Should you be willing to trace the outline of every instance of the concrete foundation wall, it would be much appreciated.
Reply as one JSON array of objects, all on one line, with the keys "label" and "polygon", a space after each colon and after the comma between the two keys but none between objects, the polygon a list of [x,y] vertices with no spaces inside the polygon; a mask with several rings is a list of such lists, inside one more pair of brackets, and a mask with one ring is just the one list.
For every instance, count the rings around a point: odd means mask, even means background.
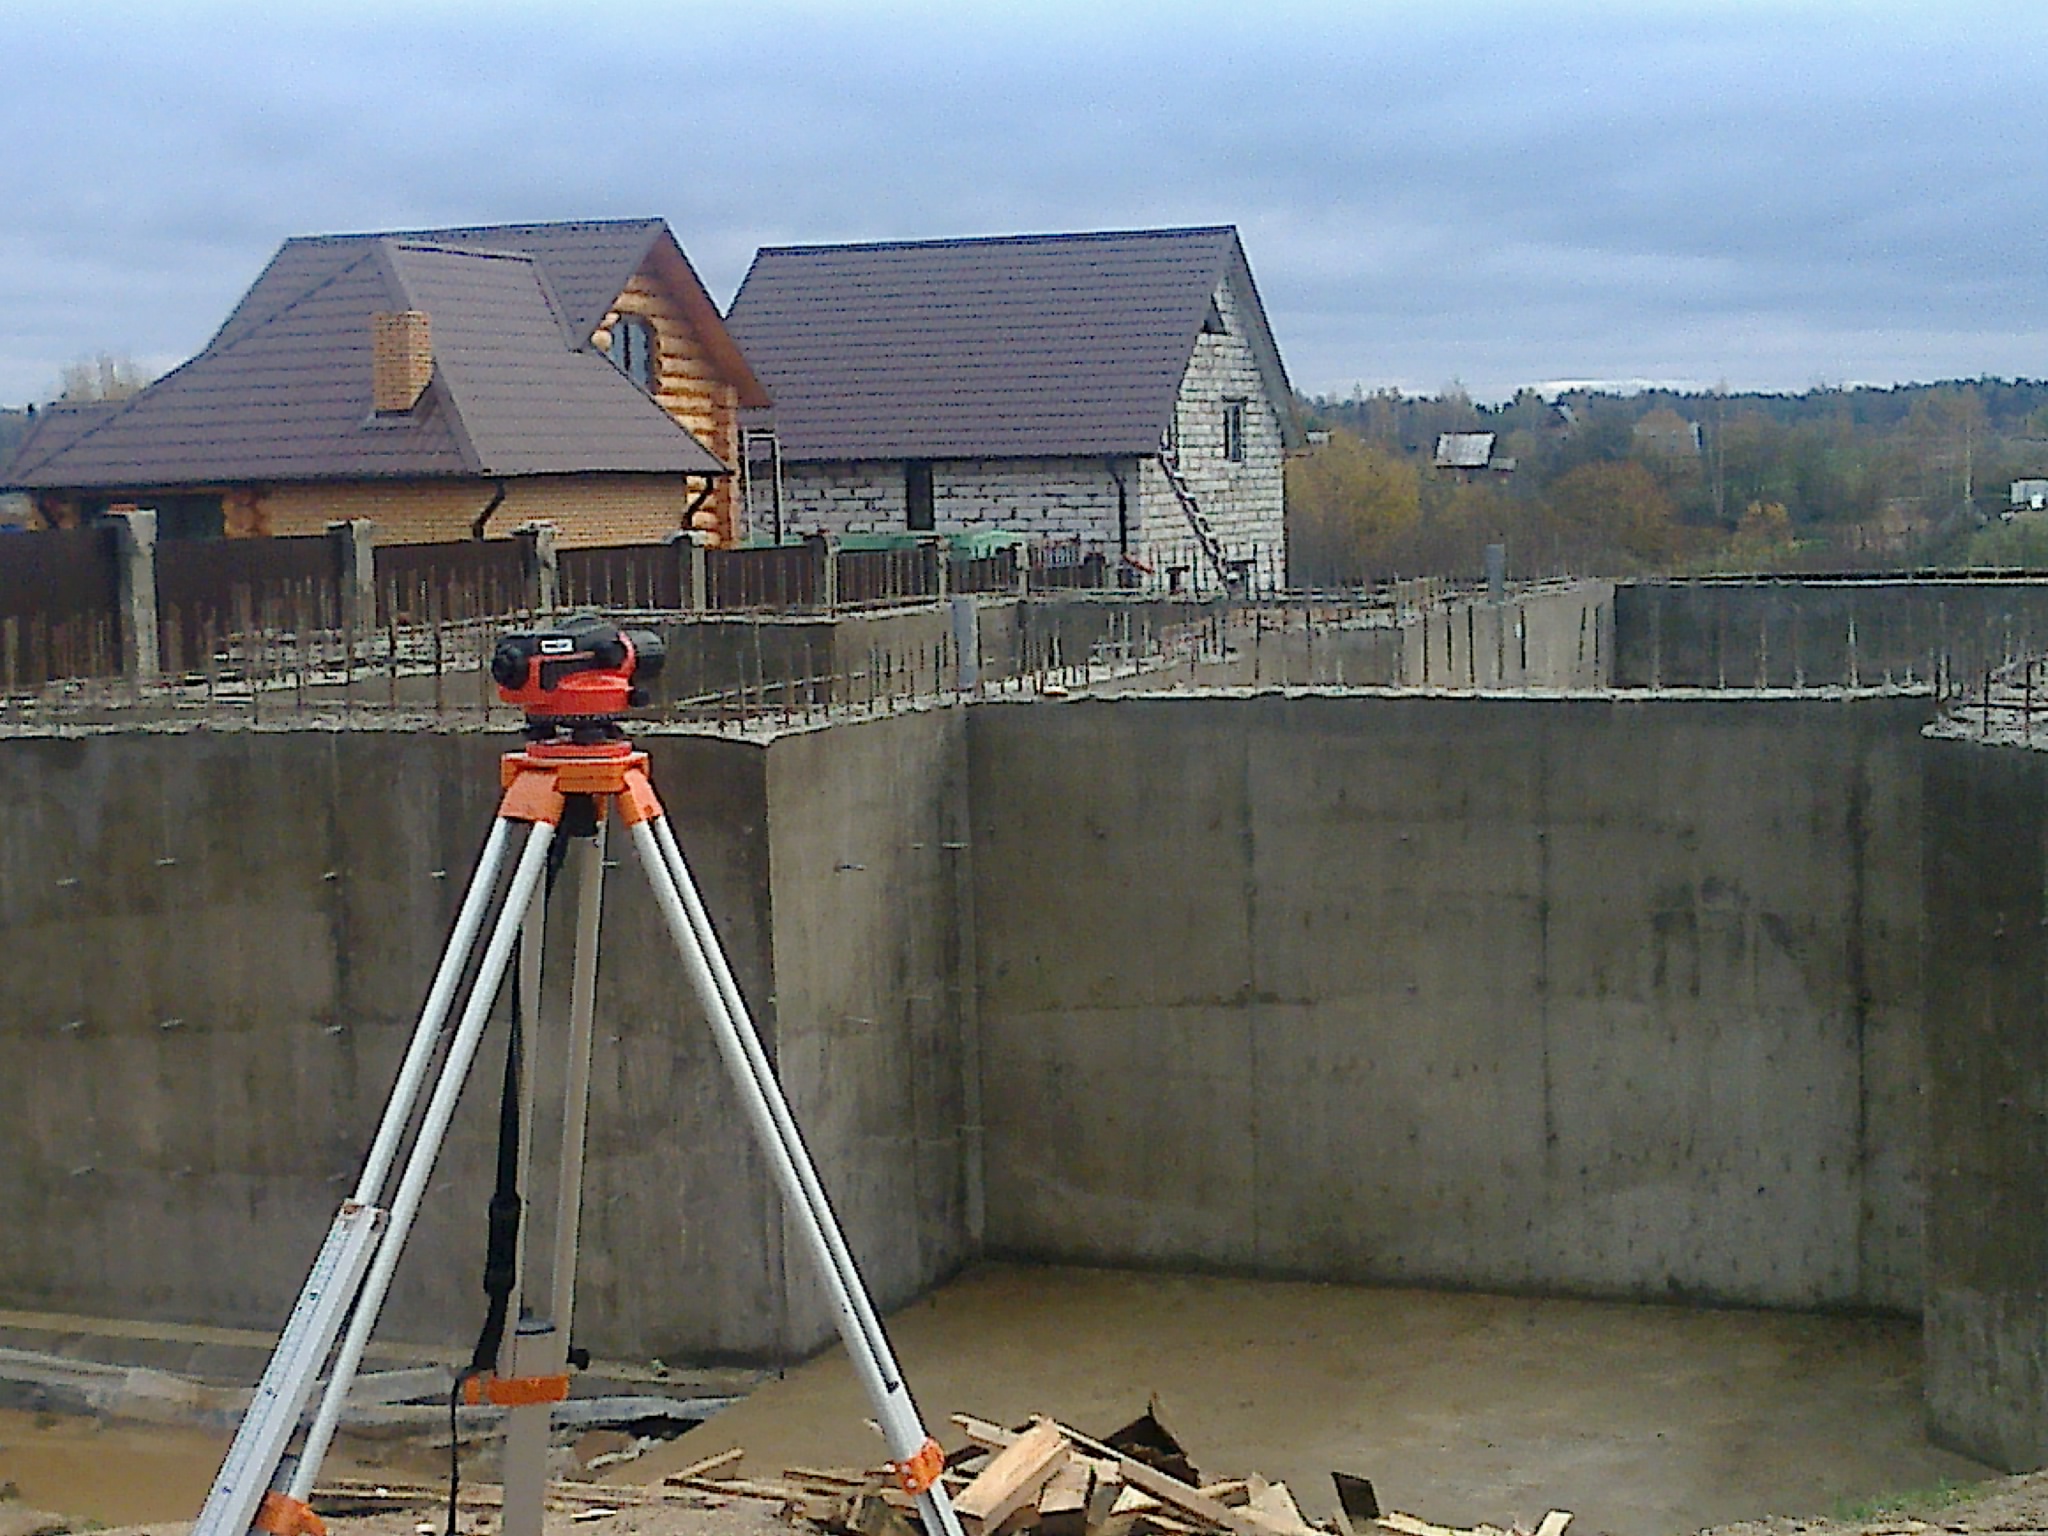
[{"label": "concrete foundation wall", "polygon": [[[333,1210],[354,1180],[494,808],[496,737],[355,733],[140,734],[0,744],[0,923],[28,962],[0,969],[0,1241],[0,1296],[5,1305],[264,1328],[281,1322]],[[879,1082],[816,1069],[821,1027],[836,1041],[899,987],[944,999],[951,952],[930,951],[924,909],[891,911],[814,864],[840,856],[834,829],[857,807],[854,862],[900,861],[889,878],[907,883],[913,835],[938,878],[950,871],[929,760],[960,738],[957,719],[915,715],[816,738],[786,738],[771,748],[687,735],[645,738],[681,840],[772,1053],[778,1049],[777,961],[791,1002],[819,1013],[792,1035],[791,1098],[818,1127],[817,1157],[882,1296],[899,1301],[960,1262],[959,1048],[937,1049],[935,1007],[881,1022],[868,1041]],[[828,1333],[800,1254],[786,1260],[781,1209],[624,838],[606,891],[577,1336],[601,1355],[782,1361],[809,1351]],[[395,1337],[454,1342],[475,1329],[503,1042],[488,1036],[395,1283],[385,1327]],[[548,1018],[560,1026],[568,967],[565,914],[548,961]],[[558,1057],[534,1047],[543,1104],[560,1091]],[[888,787],[894,766],[931,787],[898,800]],[[914,1141],[920,1127],[932,1145],[914,1158],[883,1131]],[[534,1146],[551,1159],[557,1129],[543,1122]],[[786,902],[783,939],[772,941],[776,897]],[[832,892],[860,899],[835,914]],[[908,1095],[922,1119],[898,1119]]]},{"label": "concrete foundation wall", "polygon": [[[769,837],[780,1076],[876,1303],[886,1309],[907,1302],[967,1261],[978,1170],[970,1166],[972,961],[967,872],[965,711],[958,709],[911,714],[780,739],[769,752]],[[790,1343],[799,1354],[832,1338],[833,1322],[812,1263],[789,1231]]]},{"label": "concrete foundation wall", "polygon": [[[1540,699],[1255,694],[926,709],[753,743],[651,734],[657,777],[862,1265],[885,1305],[905,1301],[976,1253],[1540,1291],[1913,1311],[1922,1298],[1922,805],[1968,804],[1921,770],[1923,698]],[[0,1305],[274,1327],[363,1152],[492,806],[494,738],[376,733],[138,734],[0,742],[0,917],[25,962],[0,977],[0,1231],[38,1236],[0,1244]],[[787,1360],[825,1341],[830,1326],[623,844],[607,899],[578,1341],[608,1355]],[[396,1335],[447,1342],[474,1328],[500,1050],[487,1043],[392,1301]],[[2024,1393],[2040,1295],[2023,1287],[2032,1250],[1976,1255],[1966,1202],[1926,1294],[1947,1361],[1998,1350]],[[2034,1143],[1969,1150],[1982,1101],[2034,1104],[2025,1051],[1994,1030],[1935,1139],[1987,1200],[2024,1201]],[[2048,878],[2039,827],[1986,810],[1952,856],[1930,830],[1928,859],[1950,902],[2009,822],[2015,887]],[[1960,946],[1938,994],[1967,997],[1974,951]],[[558,1003],[567,955],[550,954],[549,1001]]]},{"label": "concrete foundation wall", "polygon": [[1615,687],[1713,687],[1869,686],[1913,680],[1924,683],[1949,675],[1965,679],[2022,652],[2039,653],[2048,641],[2048,579],[1957,579],[1839,580],[1786,578],[1753,581],[1623,583],[1615,591]]},{"label": "concrete foundation wall", "polygon": [[2010,1471],[2030,1470],[2048,1461],[2048,1127],[2048,757],[2035,752],[1953,741],[1925,743],[1926,864],[1928,896],[1926,1027],[1930,1113],[1925,1330],[1929,1424],[1939,1442]]},{"label": "concrete foundation wall", "polygon": [[1920,1298],[1917,775],[1912,751],[1924,701],[1643,703],[1261,697],[1248,700],[1130,699],[1058,709],[982,708],[970,736],[981,1035],[988,1095],[988,1246],[1001,1254],[1110,1264],[1191,1265],[1307,1276],[1804,1306],[1914,1307]]}]

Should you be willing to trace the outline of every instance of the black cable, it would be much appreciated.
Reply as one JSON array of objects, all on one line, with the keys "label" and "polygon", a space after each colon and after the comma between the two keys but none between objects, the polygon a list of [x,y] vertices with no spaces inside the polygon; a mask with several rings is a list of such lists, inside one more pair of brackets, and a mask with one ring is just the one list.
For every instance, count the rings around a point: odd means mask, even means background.
[{"label": "black cable", "polygon": [[474,1373],[467,1370],[457,1373],[451,1388],[449,1402],[449,1427],[450,1443],[449,1488],[445,1536],[458,1536],[457,1519],[460,1476],[458,1422],[458,1405],[467,1383]]}]

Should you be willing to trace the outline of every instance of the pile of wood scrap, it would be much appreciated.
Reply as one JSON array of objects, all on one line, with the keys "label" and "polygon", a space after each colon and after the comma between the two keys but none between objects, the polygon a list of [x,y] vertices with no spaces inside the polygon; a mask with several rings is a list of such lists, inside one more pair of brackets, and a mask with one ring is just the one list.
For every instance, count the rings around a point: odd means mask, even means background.
[{"label": "pile of wood scrap", "polygon": [[[1044,1416],[1011,1428],[962,1414],[951,1421],[967,1442],[946,1458],[943,1482],[966,1536],[1517,1536],[1488,1526],[1461,1533],[1398,1514],[1382,1514],[1368,1480],[1333,1472],[1342,1516],[1314,1522],[1305,1517],[1286,1485],[1253,1474],[1206,1482],[1161,1417],[1156,1398],[1143,1415],[1099,1441]],[[667,1486],[708,1494],[777,1502],[785,1517],[849,1536],[925,1536],[915,1500],[897,1486],[890,1468],[789,1468],[777,1479],[734,1476],[744,1452],[734,1449],[665,1478]],[[1552,1512],[1532,1536],[1562,1536],[1570,1514]]]}]

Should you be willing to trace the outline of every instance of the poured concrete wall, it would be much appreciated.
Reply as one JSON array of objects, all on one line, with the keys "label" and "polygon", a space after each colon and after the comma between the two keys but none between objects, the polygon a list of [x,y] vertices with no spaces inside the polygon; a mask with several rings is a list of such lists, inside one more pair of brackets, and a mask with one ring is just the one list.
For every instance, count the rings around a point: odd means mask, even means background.
[{"label": "poured concrete wall", "polygon": [[[496,737],[248,732],[126,735],[0,743],[0,918],[18,957],[0,979],[0,1297],[11,1306],[265,1327],[281,1321],[334,1207],[352,1185],[495,802]],[[623,838],[606,892],[577,1337],[603,1355],[786,1360],[822,1343],[829,1329],[784,1231],[779,1204]],[[915,716],[834,734],[834,756],[804,737],[777,746],[806,766],[784,772],[761,746],[682,736],[646,738],[682,842],[771,1051],[778,1049],[777,958],[793,1000],[843,1036],[847,1015],[882,1016],[881,992],[943,990],[918,969],[941,964],[917,912],[897,913],[813,865],[839,857],[843,823],[861,848],[886,845],[907,888],[931,800],[891,789],[892,766],[938,793],[926,738],[959,740],[957,719]],[[958,1134],[958,1064],[929,1011],[879,1019],[868,1042],[877,1080],[855,1079],[836,1040],[826,1074],[812,1020],[790,1032],[792,1099],[817,1132],[827,1184],[845,1189],[849,1238],[890,1300],[911,1294],[959,1262],[959,1174],[939,1199]],[[394,1336],[452,1342],[475,1329],[502,1046],[488,1037],[395,1284],[386,1324]],[[832,963],[815,966],[801,941],[773,939],[778,894],[792,934],[818,933]],[[544,1103],[559,1088],[558,1067],[537,1050]],[[909,1156],[910,1127],[932,1127],[932,1150]],[[555,1020],[568,956],[549,960]],[[771,777],[783,825],[770,828]]]},{"label": "poured concrete wall", "polygon": [[[969,1258],[971,1193],[978,1178],[969,1151],[972,984],[967,875],[965,710],[914,713],[782,738],[768,753],[769,837],[780,1074],[869,1286],[884,1308],[908,1301]],[[832,1323],[812,1265],[790,1230],[791,1344],[800,1352],[830,1338]]]},{"label": "poured concrete wall", "polygon": [[[657,775],[858,1255],[885,1304],[903,1301],[981,1249],[1049,1258],[1552,1291],[1911,1310],[1920,1300],[1920,699],[1567,700],[1262,693],[928,709],[753,743],[650,735]],[[0,977],[0,1230],[38,1238],[0,1244],[0,1304],[218,1323],[275,1324],[362,1153],[492,804],[491,737],[248,732],[0,741],[0,916],[22,959]],[[787,1359],[824,1341],[827,1319],[627,857],[608,887],[579,1335],[602,1354]],[[444,1342],[474,1327],[499,1048],[488,1046],[394,1296],[394,1332]]]},{"label": "poured concrete wall", "polygon": [[1615,590],[1615,687],[1724,687],[1861,686],[1973,676],[2020,653],[2038,654],[2048,640],[2048,582],[2037,578],[1878,579],[1791,578],[1624,583]]},{"label": "poured concrete wall", "polygon": [[2014,1472],[2048,1463],[2048,925],[2048,759],[2033,751],[1933,740],[1925,745],[1928,906],[1926,1025],[1930,1113],[1925,1328],[1929,1422],[1934,1437],[1953,1448]]},{"label": "poured concrete wall", "polygon": [[1924,700],[1655,702],[1260,697],[1248,699],[1129,699],[1050,710],[982,708],[970,736],[980,1021],[987,1099],[987,1245],[1002,1254],[1109,1264],[1192,1265],[1293,1275],[1789,1305],[1912,1308],[1919,1299],[1918,775],[1912,752]]}]

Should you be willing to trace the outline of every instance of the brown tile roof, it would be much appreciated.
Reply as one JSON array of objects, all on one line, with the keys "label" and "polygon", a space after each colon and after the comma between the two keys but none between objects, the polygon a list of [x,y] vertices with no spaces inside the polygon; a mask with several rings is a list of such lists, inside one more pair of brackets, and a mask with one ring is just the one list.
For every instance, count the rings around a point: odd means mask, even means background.
[{"label": "brown tile roof", "polygon": [[1158,451],[1182,377],[1220,282],[1232,278],[1264,376],[1292,440],[1291,393],[1234,227],[765,249],[759,252],[726,321],[774,401],[774,420],[785,458],[797,461],[879,458],[1142,455]]},{"label": "brown tile roof", "polygon": [[[350,236],[288,241],[205,349],[195,358],[64,441],[40,432],[22,445],[1,480],[24,487],[149,487],[273,480],[511,476],[599,471],[721,473],[726,467],[586,342],[589,332],[666,226],[658,220],[626,224],[506,227],[535,251],[492,249],[483,230],[454,231],[449,241],[398,236]],[[371,411],[371,313],[412,308],[429,313],[435,362],[434,381],[416,409],[403,418],[380,419]]]}]

